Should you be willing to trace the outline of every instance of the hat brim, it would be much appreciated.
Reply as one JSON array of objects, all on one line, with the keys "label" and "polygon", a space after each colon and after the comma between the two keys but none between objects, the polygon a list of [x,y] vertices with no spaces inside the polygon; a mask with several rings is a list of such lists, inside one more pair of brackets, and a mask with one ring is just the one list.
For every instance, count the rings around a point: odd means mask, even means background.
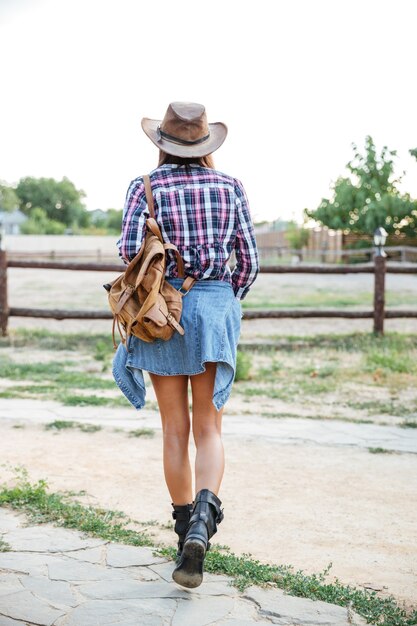
[{"label": "hat brim", "polygon": [[183,145],[172,142],[160,137],[157,129],[162,120],[155,120],[147,118],[143,118],[141,124],[143,131],[158,148],[171,155],[188,158],[193,157],[201,157],[209,155],[219,148],[223,143],[227,135],[227,126],[220,122],[212,123],[208,124],[210,135],[208,139],[202,143],[194,145]]}]

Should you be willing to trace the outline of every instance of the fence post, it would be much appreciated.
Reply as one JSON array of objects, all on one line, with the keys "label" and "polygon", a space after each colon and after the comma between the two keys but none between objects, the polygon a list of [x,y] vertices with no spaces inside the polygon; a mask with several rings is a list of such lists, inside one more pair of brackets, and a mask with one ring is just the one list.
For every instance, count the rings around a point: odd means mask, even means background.
[{"label": "fence post", "polygon": [[9,312],[7,296],[7,259],[6,250],[2,250],[0,246],[0,327],[2,336],[7,336],[8,314]]},{"label": "fence post", "polygon": [[379,334],[383,334],[384,330],[385,302],[385,284],[386,262],[385,256],[379,255],[375,255],[374,260],[374,333]]}]

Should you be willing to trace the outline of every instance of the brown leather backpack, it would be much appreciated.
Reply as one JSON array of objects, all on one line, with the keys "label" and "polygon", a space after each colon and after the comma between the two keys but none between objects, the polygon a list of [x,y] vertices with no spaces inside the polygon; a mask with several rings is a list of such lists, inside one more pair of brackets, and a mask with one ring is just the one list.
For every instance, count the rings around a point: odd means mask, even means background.
[{"label": "brown leather backpack", "polygon": [[[146,233],[140,250],[130,262],[123,273],[112,282],[104,285],[108,293],[108,301],[113,314],[112,334],[114,347],[116,350],[115,329],[116,323],[123,343],[126,347],[127,338],[132,334],[146,342],[153,342],[156,338],[168,341],[176,330],[183,336],[184,330],[180,324],[182,309],[182,299],[194,284],[195,278],[186,277],[179,291],[165,280],[166,260],[166,251],[171,250],[175,253],[179,277],[184,278],[184,263],[176,246],[170,243],[164,243],[161,232],[155,218],[153,199],[149,175],[143,176],[148,207],[151,217],[146,220]],[[123,336],[122,327],[125,333]]]}]

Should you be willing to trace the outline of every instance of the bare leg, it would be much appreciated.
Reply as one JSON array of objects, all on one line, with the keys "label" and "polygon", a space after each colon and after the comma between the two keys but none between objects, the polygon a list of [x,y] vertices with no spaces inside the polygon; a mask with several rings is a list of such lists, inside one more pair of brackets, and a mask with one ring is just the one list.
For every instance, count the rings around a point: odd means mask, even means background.
[{"label": "bare leg", "polygon": [[214,406],[212,400],[216,370],[216,363],[206,363],[206,371],[201,374],[191,376],[192,397],[193,411],[192,425],[194,441],[197,449],[195,463],[195,487],[196,493],[205,488],[210,490],[217,495],[223,477],[225,461],[223,444],[221,437],[221,426],[223,409],[217,411]]},{"label": "bare leg", "polygon": [[191,469],[188,450],[189,443],[190,421],[188,402],[188,376],[161,376],[154,374],[149,374],[156,394],[161,416],[163,433],[163,460],[165,479],[173,503],[177,505],[183,505],[193,502]]}]

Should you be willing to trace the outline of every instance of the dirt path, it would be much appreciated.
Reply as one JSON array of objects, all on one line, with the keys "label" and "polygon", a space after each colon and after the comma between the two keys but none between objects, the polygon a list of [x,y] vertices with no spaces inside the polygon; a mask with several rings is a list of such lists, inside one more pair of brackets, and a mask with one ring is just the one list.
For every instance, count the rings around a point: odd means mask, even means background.
[{"label": "dirt path", "polygon": [[[226,468],[221,494],[225,511],[225,518],[216,537],[218,543],[227,545],[237,554],[249,553],[262,562],[290,564],[306,573],[318,572],[332,562],[330,578],[338,577],[341,582],[376,589],[382,594],[391,594],[409,606],[417,604],[417,573],[415,565],[417,561],[416,498],[417,454],[371,454],[366,450],[344,447],[324,447],[317,445],[284,445],[279,442],[255,437],[225,435]],[[162,442],[160,430],[151,438],[132,438],[109,427],[93,434],[72,430],[56,433],[44,430],[41,425],[19,422],[24,428],[14,428],[16,420],[2,419],[0,426],[0,443],[1,473],[4,479],[12,481],[14,466],[23,465],[28,469],[31,480],[46,478],[51,490],[87,490],[87,495],[81,498],[85,503],[123,511],[136,520],[146,522],[155,539],[173,542],[173,532],[157,526],[170,523],[170,499],[164,481],[161,459]]]}]

